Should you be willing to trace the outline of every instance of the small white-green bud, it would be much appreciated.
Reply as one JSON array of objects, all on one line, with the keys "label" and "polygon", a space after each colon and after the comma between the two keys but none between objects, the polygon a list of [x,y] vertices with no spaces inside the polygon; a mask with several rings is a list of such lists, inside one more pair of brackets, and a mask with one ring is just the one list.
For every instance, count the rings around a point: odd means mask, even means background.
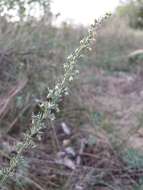
[{"label": "small white-green bud", "polygon": [[73,81],[73,77],[72,76],[69,78],[69,82]]}]

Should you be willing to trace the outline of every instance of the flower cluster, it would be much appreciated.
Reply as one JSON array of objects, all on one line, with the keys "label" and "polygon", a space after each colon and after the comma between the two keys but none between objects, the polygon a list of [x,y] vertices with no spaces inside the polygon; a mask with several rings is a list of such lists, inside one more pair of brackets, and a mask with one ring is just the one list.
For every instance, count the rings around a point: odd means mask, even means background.
[{"label": "flower cluster", "polygon": [[71,55],[67,57],[67,60],[65,64],[64,62],[64,73],[62,79],[56,83],[55,87],[53,89],[49,89],[46,101],[42,101],[38,106],[39,106],[38,112],[32,114],[32,126],[30,130],[28,130],[24,137],[23,143],[18,143],[16,147],[16,154],[15,156],[11,158],[9,167],[0,170],[0,184],[3,185],[8,178],[10,176],[14,174],[16,169],[17,168],[19,164],[21,164],[23,159],[22,154],[25,150],[35,147],[35,145],[33,141],[33,137],[40,134],[41,130],[45,128],[45,121],[48,119],[52,121],[55,120],[55,114],[60,111],[58,106],[60,101],[62,97],[68,95],[68,89],[69,85],[73,80],[75,77],[79,72],[76,68],[77,63],[79,58],[81,57],[84,50],[91,50],[91,45],[94,40],[95,42],[96,33],[96,29],[104,18],[103,17],[100,21],[96,21],[94,25],[92,25],[88,32],[88,35],[84,39],[80,41],[80,45]]}]

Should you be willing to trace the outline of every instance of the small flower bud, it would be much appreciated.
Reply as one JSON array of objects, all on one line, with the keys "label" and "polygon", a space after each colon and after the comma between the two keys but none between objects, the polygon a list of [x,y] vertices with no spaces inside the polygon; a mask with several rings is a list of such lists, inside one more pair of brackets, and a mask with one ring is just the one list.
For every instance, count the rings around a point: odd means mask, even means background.
[{"label": "small flower bud", "polygon": [[69,82],[73,81],[73,77],[72,76],[69,78]]}]

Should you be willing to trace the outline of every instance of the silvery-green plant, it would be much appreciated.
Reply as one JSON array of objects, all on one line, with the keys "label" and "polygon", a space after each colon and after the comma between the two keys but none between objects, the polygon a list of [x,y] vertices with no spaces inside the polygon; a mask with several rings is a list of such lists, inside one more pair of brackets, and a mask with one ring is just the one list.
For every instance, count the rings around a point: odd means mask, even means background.
[{"label": "silvery-green plant", "polygon": [[45,128],[45,123],[47,119],[51,121],[55,120],[55,114],[60,111],[58,105],[62,97],[68,95],[68,89],[69,85],[74,79],[79,72],[76,68],[77,63],[79,58],[81,57],[85,50],[91,50],[91,46],[93,41],[95,41],[96,34],[96,30],[104,19],[107,18],[108,15],[103,18],[97,21],[95,21],[95,24],[90,27],[87,37],[83,38],[80,42],[80,46],[69,56],[68,55],[66,63],[64,63],[64,73],[62,79],[58,81],[53,89],[49,89],[46,101],[42,101],[39,105],[39,110],[37,114],[33,113],[32,116],[32,125],[31,129],[26,132],[24,136],[23,142],[16,145],[16,152],[17,154],[13,157],[11,159],[9,165],[9,167],[4,168],[0,170],[0,185],[3,186],[6,181],[9,177],[14,175],[15,171],[18,167],[19,166],[21,166],[23,162],[23,158],[22,153],[26,150],[35,147],[35,143],[33,141],[33,137],[41,133],[41,130]]}]

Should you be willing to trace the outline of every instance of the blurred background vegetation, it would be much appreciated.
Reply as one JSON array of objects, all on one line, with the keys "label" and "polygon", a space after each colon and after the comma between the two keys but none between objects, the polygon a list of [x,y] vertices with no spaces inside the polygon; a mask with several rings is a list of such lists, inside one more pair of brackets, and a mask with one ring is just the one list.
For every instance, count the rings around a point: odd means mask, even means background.
[{"label": "blurred background vegetation", "polygon": [[[61,167],[48,170],[46,174],[42,166],[48,160],[53,156],[54,148],[52,136],[46,136],[42,142],[40,147],[37,151],[39,161],[34,161],[35,152],[26,154],[28,168],[23,175],[25,175],[25,181],[21,181],[18,176],[11,187],[11,189],[54,189],[65,190],[63,189],[79,190],[75,181],[81,181],[85,186],[80,190],[89,189],[103,190],[112,189],[117,190],[130,189],[135,190],[142,189],[142,185],[143,173],[142,174],[143,163],[142,159],[143,153],[131,147],[130,139],[140,131],[142,127],[142,121],[131,114],[142,115],[142,106],[141,108],[143,87],[142,83],[143,63],[143,0],[128,0],[120,4],[113,15],[104,23],[98,28],[96,44],[92,46],[92,50],[79,60],[79,65],[80,75],[71,88],[69,97],[64,99],[61,107],[61,111],[58,115],[56,124],[59,133],[59,126],[62,121],[66,122],[73,131],[73,135],[70,140],[75,149],[79,149],[80,139],[84,138],[88,141],[86,151],[86,155],[83,156],[82,167],[71,175]],[[68,55],[78,46],[79,42],[87,32],[88,27],[80,25],[75,25],[64,22],[59,26],[55,25],[54,22],[61,14],[54,15],[51,10],[52,4],[50,0],[0,0],[0,132],[1,150],[2,150],[0,162],[3,166],[5,152],[8,154],[12,151],[14,142],[22,139],[22,134],[27,128],[31,126],[31,114],[36,105],[40,100],[45,98],[49,87],[52,87],[61,76],[63,71],[62,67]],[[121,129],[122,125],[130,125],[129,131]],[[32,13],[38,7],[39,13],[38,17]],[[79,179],[79,173],[85,173],[84,179]],[[29,170],[29,163],[36,162],[32,166]],[[35,167],[40,165],[42,172]],[[64,173],[61,176],[59,171]],[[128,109],[132,106],[133,110]],[[124,119],[127,115],[127,121]],[[60,141],[61,137],[57,135]],[[33,186],[28,188],[29,184]],[[87,175],[89,177],[86,182]],[[7,185],[11,185],[10,181]],[[122,105],[121,109],[118,108]]]}]

